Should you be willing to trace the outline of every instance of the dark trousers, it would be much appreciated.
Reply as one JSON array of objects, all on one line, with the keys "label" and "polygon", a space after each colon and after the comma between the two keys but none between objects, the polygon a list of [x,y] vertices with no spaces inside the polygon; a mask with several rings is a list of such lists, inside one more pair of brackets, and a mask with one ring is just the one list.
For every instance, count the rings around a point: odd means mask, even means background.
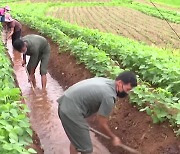
[{"label": "dark trousers", "polygon": [[13,33],[12,38],[12,45],[16,39],[20,39],[21,35],[21,30],[19,31],[17,31]]},{"label": "dark trousers", "polygon": [[5,20],[5,15],[3,15],[1,16],[0,14],[0,22],[4,22]]}]

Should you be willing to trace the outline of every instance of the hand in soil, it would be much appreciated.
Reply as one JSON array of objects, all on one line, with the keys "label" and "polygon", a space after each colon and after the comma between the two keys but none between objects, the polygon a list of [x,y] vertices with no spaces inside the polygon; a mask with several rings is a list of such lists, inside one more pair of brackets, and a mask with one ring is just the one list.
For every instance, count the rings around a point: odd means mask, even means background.
[{"label": "hand in soil", "polygon": [[115,136],[112,140],[112,145],[115,146],[120,146],[122,143],[119,137]]}]

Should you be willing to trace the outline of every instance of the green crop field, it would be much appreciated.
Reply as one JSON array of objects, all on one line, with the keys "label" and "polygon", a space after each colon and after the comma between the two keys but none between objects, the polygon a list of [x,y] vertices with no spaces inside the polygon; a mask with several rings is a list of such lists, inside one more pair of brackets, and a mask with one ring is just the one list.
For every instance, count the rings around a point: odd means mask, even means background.
[{"label": "green crop field", "polygon": [[152,0],[152,2],[158,2],[164,4],[170,5],[178,7],[180,7],[180,1],[178,0]]},{"label": "green crop field", "polygon": [[[47,36],[59,46],[59,50],[58,54],[67,53],[74,56],[77,64],[82,63],[85,68],[95,76],[101,76],[114,79],[118,73],[124,70],[131,70],[137,74],[139,84],[130,95],[128,100],[137,110],[137,112],[146,112],[151,118],[153,123],[168,123],[178,137],[180,133],[180,48],[178,35],[180,35],[180,13],[176,10],[169,10],[158,6],[164,17],[153,7],[139,1],[112,0],[114,1],[102,0],[101,2],[95,1],[61,1],[31,0],[33,1],[16,2],[7,4],[14,10],[11,13],[13,17],[27,26],[37,31],[42,35]],[[3,149],[0,149],[0,153],[7,152],[12,153],[20,150],[29,153],[34,152],[33,149],[25,149],[31,139],[32,132],[29,125],[29,120],[25,115],[28,111],[25,105],[19,103],[20,97],[20,93],[19,89],[15,87],[12,73],[12,69],[9,61],[5,54],[5,49],[2,43],[0,43],[0,72],[5,72],[0,74],[0,104],[0,110],[1,114],[0,125],[0,141],[3,145]],[[153,2],[163,3],[169,5],[180,7],[180,0],[154,0]],[[11,143],[13,143],[18,147],[15,150]],[[173,29],[170,28],[165,19],[169,22]],[[21,148],[19,141],[22,140],[23,144]],[[14,115],[14,119],[7,118]],[[18,109],[23,107],[23,111]],[[24,140],[27,137],[29,141]],[[24,121],[24,125],[20,122]]]}]

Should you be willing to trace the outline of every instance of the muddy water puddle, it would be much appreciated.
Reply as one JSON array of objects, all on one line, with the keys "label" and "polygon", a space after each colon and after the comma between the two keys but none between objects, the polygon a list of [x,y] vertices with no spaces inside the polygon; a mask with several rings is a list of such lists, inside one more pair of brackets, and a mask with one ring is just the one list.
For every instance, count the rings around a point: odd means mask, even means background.
[{"label": "muddy water puddle", "polygon": [[[62,94],[63,96],[63,90],[56,80],[54,80],[48,72],[47,77],[47,91],[46,93],[42,93],[41,88],[41,80],[39,72],[39,66],[36,70],[36,80],[37,86],[35,89],[35,94],[33,91],[31,87],[30,83],[28,83],[28,78],[24,67],[21,66],[21,58],[22,60],[20,53],[16,52],[13,51],[11,43],[11,39],[7,43],[7,48],[14,65],[13,67],[15,75],[16,75],[17,81],[22,92],[22,94],[28,107],[30,110],[29,117],[30,115],[30,120],[32,127],[37,134],[40,140],[42,148],[44,149],[44,153],[47,154],[69,154],[69,141],[65,133],[61,123],[59,119],[57,109],[58,109],[58,105],[56,101]],[[94,133],[91,133],[91,136],[94,148],[94,154],[109,154],[110,152],[99,142]]]}]

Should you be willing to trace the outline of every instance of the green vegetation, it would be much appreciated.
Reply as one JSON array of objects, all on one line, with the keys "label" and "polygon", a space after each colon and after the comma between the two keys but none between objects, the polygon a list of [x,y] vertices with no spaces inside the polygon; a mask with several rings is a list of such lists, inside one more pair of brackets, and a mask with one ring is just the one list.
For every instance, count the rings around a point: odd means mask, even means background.
[{"label": "green vegetation", "polygon": [[[80,63],[84,63],[87,68],[94,74],[98,76],[104,76],[114,78],[122,69],[116,66],[116,62],[110,59],[113,58],[120,57],[123,65],[124,67],[124,63],[129,63],[131,57],[121,57],[123,55],[129,56],[127,55],[129,54],[134,57],[146,54],[151,50],[146,51],[149,47],[143,45],[133,41],[112,35],[108,34],[100,33],[98,31],[86,31],[80,28],[58,20],[50,17],[45,17],[43,14],[48,7],[46,4],[42,5],[34,4],[27,4],[29,5],[18,6],[14,5],[13,9],[15,18],[28,25],[32,28],[37,29],[41,33],[50,37],[59,44],[61,52],[71,52],[77,59]],[[180,123],[179,119],[180,109],[180,102],[178,97],[173,97],[173,95],[165,89],[159,88],[155,89],[150,87],[150,85],[144,82],[139,79],[140,84],[134,91],[130,97],[131,102],[136,105],[142,111],[146,111],[153,119],[155,123],[164,121],[168,119],[171,124],[179,128]],[[167,53],[160,53],[159,58],[163,55],[165,59],[167,58],[172,59],[172,63],[176,64],[171,53],[164,51]],[[162,51],[152,47],[156,56]],[[157,58],[149,64],[147,62],[147,66],[150,66],[156,64],[156,60],[160,60]],[[145,59],[149,59],[152,57],[148,56],[146,57],[141,57],[140,62],[144,62]],[[139,50],[137,55],[133,48],[137,49],[136,45],[139,45],[141,50]],[[84,37],[88,37],[89,41],[85,41]],[[152,74],[156,75],[157,71],[156,73],[153,69]],[[117,45],[121,49],[116,49]],[[132,70],[132,66],[127,68]],[[77,28],[79,28],[78,34],[77,32]],[[136,58],[136,62],[140,60]],[[136,63],[132,62],[134,66]],[[85,32],[88,32],[86,36]],[[67,31],[72,31],[68,33]],[[99,40],[101,42],[96,42]],[[139,69],[137,72],[139,72],[140,68]],[[130,51],[133,50],[133,52]]]},{"label": "green vegetation", "polygon": [[[169,5],[173,6],[180,7],[180,1],[178,0],[152,0],[152,2],[155,2]],[[148,1],[149,1],[150,0],[148,0]]]},{"label": "green vegetation", "polygon": [[[135,2],[134,1],[133,5],[129,5],[129,7],[130,7],[137,10],[142,12],[148,15],[156,17],[161,19],[165,19],[171,22],[178,23],[179,25],[180,21],[180,14],[176,11],[169,10],[161,8],[159,8],[158,6],[158,10],[155,8],[155,7],[139,3]],[[160,13],[161,11],[161,15],[158,11],[159,9]]]},{"label": "green vegetation", "polygon": [[175,57],[171,52],[153,47],[150,47],[122,37],[118,37],[114,35],[101,33],[95,30],[86,29],[78,26],[74,26],[68,23],[61,20],[51,18],[45,19],[45,18],[40,20],[45,22],[57,28],[63,32],[67,35],[72,38],[81,38],[85,42],[92,45],[97,48],[106,52],[111,58],[119,63],[123,68],[127,68],[132,70],[136,72],[142,79],[147,81],[153,85],[160,87],[165,88],[171,92],[175,95],[180,96],[178,89],[180,86],[179,78],[180,80],[180,57]]},{"label": "green vegetation", "polygon": [[1,144],[0,153],[3,154],[16,154],[20,153],[23,154],[36,153],[33,149],[29,148],[28,150],[27,147],[31,142],[32,144],[32,131],[30,128],[29,118],[27,117],[27,113],[29,112],[25,104],[22,104],[20,100],[20,89],[16,88],[14,83],[12,67],[10,62],[6,55],[4,46],[3,45],[1,40],[0,43],[0,146]]}]

